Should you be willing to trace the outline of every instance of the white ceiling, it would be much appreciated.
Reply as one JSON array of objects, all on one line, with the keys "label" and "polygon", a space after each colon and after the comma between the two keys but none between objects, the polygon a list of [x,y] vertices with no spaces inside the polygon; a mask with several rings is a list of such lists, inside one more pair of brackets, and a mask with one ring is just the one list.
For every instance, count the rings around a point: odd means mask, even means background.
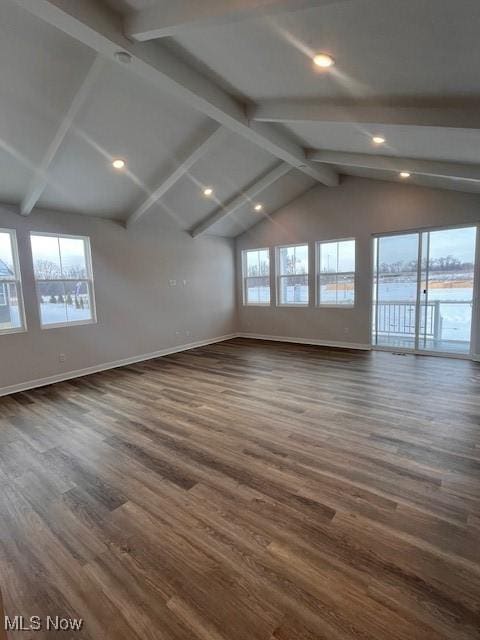
[{"label": "white ceiling", "polygon": [[[350,0],[321,7],[205,28],[190,29],[174,38],[175,42],[237,89],[239,93],[253,100],[284,98],[402,96],[433,96],[440,97],[479,94],[480,44],[478,33],[480,21],[480,3],[476,0]],[[312,73],[310,54],[320,51],[330,52],[336,60],[335,74]]]},{"label": "white ceiling", "polygon": [[[235,196],[246,189],[257,178],[277,163],[270,154],[259,149],[236,134],[225,131],[218,143],[209,153],[197,162],[187,175],[180,179],[178,183],[163,197],[162,203],[170,210],[177,214],[185,228],[191,228],[197,223],[218,208],[227,203]],[[214,197],[210,199],[199,197],[202,188],[208,186],[215,189]]]},{"label": "white ceiling", "polygon": [[85,73],[93,57],[93,52],[62,33],[24,12],[8,2],[0,2],[0,200],[9,203],[17,203],[24,195],[35,168],[40,162],[58,126],[59,121],[76,91],[76,75]]},{"label": "white ceiling", "polygon": [[[208,120],[185,105],[129,71],[127,67],[111,62],[106,62],[85,105],[80,111],[69,134],[56,157],[50,173],[50,185],[40,199],[39,206],[82,211],[94,215],[123,219],[133,205],[144,196],[149,187],[154,184],[164,167],[168,167],[177,153],[198,131],[208,125]],[[110,164],[110,157],[125,158],[128,162],[128,172],[123,173],[115,171]]]},{"label": "white ceiling", "polygon": [[[480,124],[466,128],[356,122],[354,109],[351,121],[335,122],[316,118],[263,125],[260,141],[227,116],[184,96],[169,82],[158,82],[143,66],[121,64],[102,51],[103,66],[46,168],[47,183],[36,200],[36,206],[126,221],[148,196],[158,188],[216,122],[227,123],[219,137],[144,215],[171,216],[187,231],[223,209],[286,158],[263,142],[279,135],[284,148],[327,150],[480,165]],[[268,100],[323,101],[348,100],[353,104],[380,99],[392,105],[414,99],[420,103],[435,99],[437,106],[455,101],[460,111],[469,100],[480,100],[480,3],[474,0],[344,0],[307,9],[250,17],[212,26],[185,25],[171,38],[135,45],[148,62],[166,50],[190,67],[179,80],[201,97],[209,90],[228,115],[228,94],[236,99],[241,119],[242,109]],[[64,118],[97,55],[68,20],[57,28],[37,12],[34,1],[2,0],[0,8],[0,202],[21,205]],[[304,173],[294,169],[208,229],[209,233],[233,237],[318,183]],[[183,3],[184,7],[195,6],[195,0],[105,0],[104,6],[121,13],[106,15],[114,43],[124,38],[118,25],[134,11]],[[411,181],[433,187],[480,192],[480,182],[414,175]],[[330,166],[338,173],[397,181],[395,172],[343,165]],[[311,54],[320,51],[330,52],[337,62],[332,71],[320,73],[312,69]],[[117,172],[111,166],[112,157],[125,157],[129,171]],[[387,143],[376,149],[370,140],[373,134],[385,136]],[[208,199],[201,194],[205,185],[215,188],[215,197]],[[253,203],[263,202],[265,214],[252,214]],[[55,6],[69,5],[65,0],[48,0]],[[245,6],[261,4],[260,0],[245,0]],[[90,6],[93,0],[77,0],[78,5]],[[321,171],[322,164],[309,165]]]}]

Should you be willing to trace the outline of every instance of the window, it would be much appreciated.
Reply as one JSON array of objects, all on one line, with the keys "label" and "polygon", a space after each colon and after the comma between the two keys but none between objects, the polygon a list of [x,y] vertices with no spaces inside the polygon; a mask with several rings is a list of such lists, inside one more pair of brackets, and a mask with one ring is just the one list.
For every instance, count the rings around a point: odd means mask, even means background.
[{"label": "window", "polygon": [[89,239],[85,237],[65,236],[31,233],[32,255],[41,323],[42,327],[55,327],[76,324],[83,324],[96,322],[94,305],[93,282]]},{"label": "window", "polygon": [[317,296],[318,305],[333,306],[353,306],[355,297],[355,239],[317,243],[317,269],[318,273]]},{"label": "window", "polygon": [[18,254],[16,236],[13,230],[0,229],[0,334],[11,333],[25,330],[25,324],[22,292],[20,270],[18,260]]},{"label": "window", "polygon": [[279,305],[304,306],[309,304],[308,261],[308,245],[283,246],[277,248],[277,296]]},{"label": "window", "polygon": [[258,249],[256,250],[246,250],[242,252],[243,272],[243,301],[245,305],[270,305],[270,262],[269,249]]}]

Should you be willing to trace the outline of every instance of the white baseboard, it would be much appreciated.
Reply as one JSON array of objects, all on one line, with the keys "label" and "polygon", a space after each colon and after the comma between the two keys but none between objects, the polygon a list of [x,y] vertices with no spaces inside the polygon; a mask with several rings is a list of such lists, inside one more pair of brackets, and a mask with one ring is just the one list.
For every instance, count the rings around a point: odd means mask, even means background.
[{"label": "white baseboard", "polygon": [[[367,344],[292,337],[257,334],[245,332],[238,332],[210,339],[198,341],[164,349],[151,353],[119,360],[50,376],[44,378],[31,380],[6,387],[0,388],[0,397],[7,395],[40,387],[120,367],[129,365],[196,348],[232,339],[237,337],[242,338],[303,344],[328,347],[358,350],[371,350],[371,345]],[[480,361],[480,355],[475,355],[471,357],[475,361]]]},{"label": "white baseboard", "polygon": [[261,340],[275,341],[320,346],[338,348],[360,350],[371,350],[371,345],[367,344],[347,342],[333,341],[318,339],[305,338],[281,336],[267,335],[242,332],[236,334],[238,337]]},{"label": "white baseboard", "polygon": [[55,383],[104,371],[111,369],[129,365],[188,350],[236,338],[238,334],[234,333],[214,338],[198,341],[164,349],[151,353],[131,357],[78,370],[75,370],[54,375],[39,379],[31,380],[6,387],[0,388],[0,397],[48,385]]}]

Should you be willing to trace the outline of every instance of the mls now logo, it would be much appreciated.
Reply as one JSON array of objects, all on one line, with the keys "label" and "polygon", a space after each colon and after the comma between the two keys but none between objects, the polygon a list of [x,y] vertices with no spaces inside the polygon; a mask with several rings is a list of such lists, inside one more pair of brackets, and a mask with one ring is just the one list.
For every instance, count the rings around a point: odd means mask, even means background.
[{"label": "mls now logo", "polygon": [[38,616],[32,616],[28,618],[17,615],[13,617],[5,616],[5,630],[10,631],[38,631],[46,629],[52,631],[81,631],[83,624],[83,619],[67,618],[56,616],[48,616],[44,619]]},{"label": "mls now logo", "polygon": [[47,615],[46,626],[47,630],[59,630],[64,631],[68,630],[73,631],[78,631],[82,629],[83,623],[82,619],[63,618],[58,616],[52,617]]}]

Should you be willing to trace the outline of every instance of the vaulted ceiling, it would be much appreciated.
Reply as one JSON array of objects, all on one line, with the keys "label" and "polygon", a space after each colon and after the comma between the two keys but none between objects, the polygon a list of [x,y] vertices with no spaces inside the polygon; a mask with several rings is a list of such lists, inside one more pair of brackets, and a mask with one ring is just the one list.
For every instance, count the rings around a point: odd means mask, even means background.
[{"label": "vaulted ceiling", "polygon": [[[0,4],[0,202],[18,206],[19,213],[35,216],[35,206],[109,218],[138,226],[146,216],[171,216],[195,237],[205,233],[235,236],[316,184],[335,189],[343,174],[400,181],[400,171],[410,172],[409,183],[480,193],[480,4],[475,0],[204,0],[3,0]],[[321,71],[311,60],[320,51],[333,57],[335,65]],[[111,166],[115,158],[125,159],[126,167],[119,171]],[[386,142],[375,146],[371,137],[380,135]],[[207,186],[214,190],[210,196],[203,195]]]}]

